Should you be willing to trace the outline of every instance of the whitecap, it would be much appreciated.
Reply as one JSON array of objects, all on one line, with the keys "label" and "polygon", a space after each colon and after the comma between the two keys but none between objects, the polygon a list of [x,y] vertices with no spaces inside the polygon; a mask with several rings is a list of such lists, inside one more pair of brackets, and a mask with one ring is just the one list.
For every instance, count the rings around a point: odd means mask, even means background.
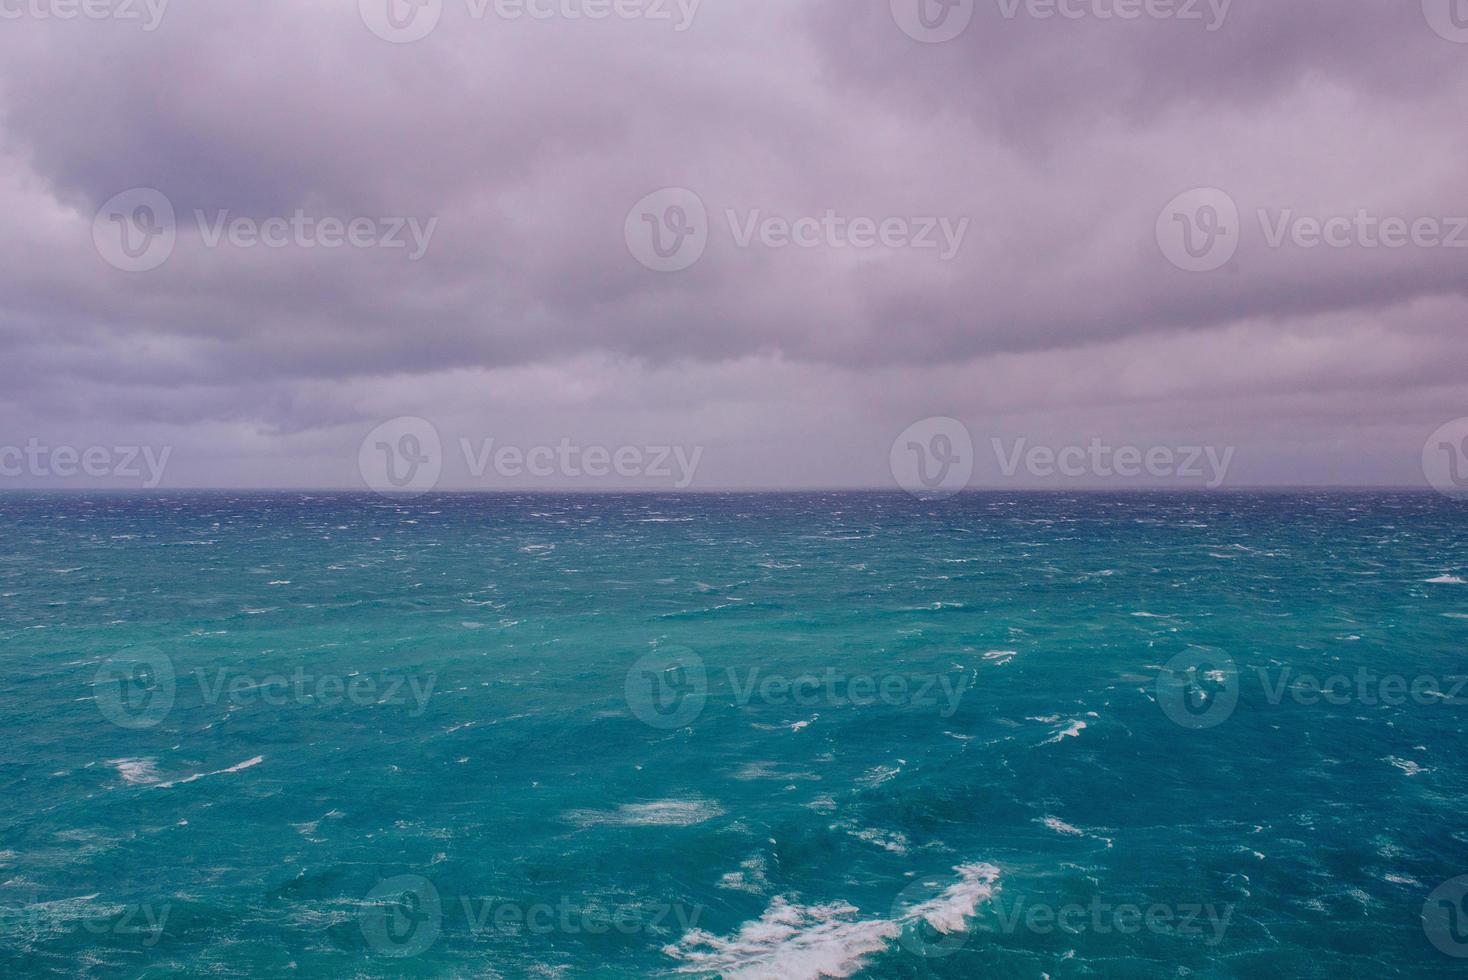
[{"label": "whitecap", "polygon": [[1083,831],[1053,816],[1046,816],[1036,821],[1050,829],[1058,833],[1072,836],[1085,836]]},{"label": "whitecap", "polygon": [[228,768],[210,772],[197,774],[181,779],[156,784],[157,788],[169,788],[190,783],[209,776],[236,773],[253,767],[265,761],[263,756],[257,756]]},{"label": "whitecap", "polygon": [[1389,756],[1382,760],[1398,768],[1408,776],[1414,776],[1426,772],[1431,772],[1431,768],[1426,768],[1411,760],[1404,760],[1394,756]]},{"label": "whitecap", "polygon": [[667,800],[641,804],[623,804],[613,811],[575,810],[565,813],[562,818],[584,827],[601,826],[632,827],[684,827],[698,824],[722,815],[727,811],[715,802],[696,800]]},{"label": "whitecap", "polygon": [[114,766],[125,781],[133,785],[149,785],[158,783],[161,777],[157,770],[158,761],[154,758],[142,758],[140,759],[123,759],[109,760],[108,764]]},{"label": "whitecap", "polygon": [[991,865],[977,864],[955,868],[961,879],[931,899],[906,908],[891,918],[862,919],[858,908],[844,900],[810,906],[797,904],[787,897],[776,897],[759,919],[744,923],[734,935],[722,938],[696,928],[689,931],[678,942],[664,947],[663,952],[683,962],[677,972],[718,975],[728,980],[812,980],[849,977],[865,967],[872,956],[883,951],[902,935],[903,928],[922,921],[945,935],[963,930],[981,902],[992,896],[999,871]]},{"label": "whitecap", "polygon": [[874,787],[888,781],[896,776],[902,771],[901,767],[877,766],[867,771],[858,781],[864,785]]},{"label": "whitecap", "polygon": [[899,855],[905,855],[909,852],[910,842],[906,835],[897,831],[886,832],[870,828],[848,829],[847,833],[854,838],[881,848],[891,853]]},{"label": "whitecap", "polygon": [[762,894],[768,887],[766,859],[757,853],[741,863],[740,870],[724,874],[717,886],[722,889],[746,892],[754,894]]},{"label": "whitecap", "polygon": [[1039,744],[1043,745],[1056,744],[1067,738],[1077,738],[1088,726],[1085,721],[1073,720],[1064,728],[1056,732],[1049,738]]}]

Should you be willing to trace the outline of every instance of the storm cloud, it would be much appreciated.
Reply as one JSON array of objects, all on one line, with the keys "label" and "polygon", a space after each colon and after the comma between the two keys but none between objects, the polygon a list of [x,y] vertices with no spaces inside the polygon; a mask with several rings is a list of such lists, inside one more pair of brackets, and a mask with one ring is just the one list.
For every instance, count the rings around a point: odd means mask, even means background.
[{"label": "storm cloud", "polygon": [[[85,16],[69,0],[0,0],[0,401],[3,444],[131,442],[174,446],[169,485],[355,486],[362,436],[397,415],[431,418],[449,444],[492,437],[511,443],[705,446],[699,487],[888,486],[891,441],[919,418],[962,419],[979,441],[1235,446],[1234,484],[1421,484],[1423,440],[1468,409],[1468,127],[1468,27],[1455,33],[1452,0],[1368,4],[1267,0],[872,0],[427,0],[276,0],[225,4],[98,1]],[[137,216],[134,188],[155,190],[173,211],[171,247],[156,268],[133,270],[97,237]],[[643,233],[684,249],[660,272]],[[444,486],[481,486],[462,466],[446,465]],[[993,465],[980,465],[976,483],[999,482]]]}]

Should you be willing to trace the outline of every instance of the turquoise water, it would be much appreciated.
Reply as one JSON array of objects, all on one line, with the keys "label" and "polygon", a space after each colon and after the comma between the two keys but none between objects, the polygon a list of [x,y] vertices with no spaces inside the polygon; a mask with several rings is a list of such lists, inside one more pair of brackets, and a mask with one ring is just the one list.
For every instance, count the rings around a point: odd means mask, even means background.
[{"label": "turquoise water", "polygon": [[437,496],[402,502],[361,495],[0,495],[0,692],[0,970],[7,976],[638,977],[642,976],[1081,977],[1460,976],[1468,950],[1462,875],[1468,874],[1465,743],[1468,601],[1465,506],[1426,494],[970,494],[937,505],[884,494],[649,496]]}]

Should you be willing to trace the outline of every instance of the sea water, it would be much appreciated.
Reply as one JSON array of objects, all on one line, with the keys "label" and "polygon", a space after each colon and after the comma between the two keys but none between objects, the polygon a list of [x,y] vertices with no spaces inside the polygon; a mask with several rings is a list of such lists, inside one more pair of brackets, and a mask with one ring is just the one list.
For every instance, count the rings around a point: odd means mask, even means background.
[{"label": "sea water", "polygon": [[1460,976],[1468,959],[1467,689],[1468,555],[1464,505],[1424,493],[975,494],[929,503],[894,494],[438,495],[404,501],[354,494],[0,494],[0,970],[7,976],[837,977]]}]

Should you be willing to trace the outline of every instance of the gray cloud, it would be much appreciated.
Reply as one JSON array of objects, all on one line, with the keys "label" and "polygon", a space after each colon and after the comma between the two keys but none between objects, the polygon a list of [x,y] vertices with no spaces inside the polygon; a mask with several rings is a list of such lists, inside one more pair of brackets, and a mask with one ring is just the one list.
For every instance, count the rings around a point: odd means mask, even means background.
[{"label": "gray cloud", "polygon": [[[191,481],[289,485],[350,483],[356,442],[375,419],[418,412],[466,429],[616,436],[616,428],[706,444],[718,485],[883,484],[887,443],[913,419],[944,413],[986,426],[1086,438],[1096,429],[1164,439],[1182,422],[1258,454],[1254,482],[1414,482],[1422,438],[1461,410],[1467,249],[1271,246],[1267,227],[1280,215],[1468,216],[1468,132],[1457,124],[1468,90],[1468,49],[1433,33],[1417,6],[1235,0],[1218,31],[1193,22],[1007,19],[998,0],[979,3],[971,27],[947,44],[919,44],[897,28],[887,2],[703,0],[688,31],[665,22],[474,19],[454,0],[429,38],[397,46],[372,35],[348,0],[314,2],[171,6],[156,32],[112,22],[14,20],[0,38],[0,204],[9,218],[0,249],[0,398],[17,436],[135,429],[186,447],[175,467]],[[392,249],[208,247],[194,211],[260,220],[291,216],[437,219],[421,262]],[[739,246],[737,226],[753,216],[966,220],[962,247],[950,262],[931,249]],[[178,246],[160,269],[132,274],[107,266],[92,245],[92,216],[105,200],[136,185],[162,190],[179,214]],[[708,249],[690,269],[662,275],[639,265],[622,234],[633,202],[668,185],[695,190],[711,218]],[[1153,232],[1163,205],[1191,187],[1223,188],[1241,210],[1238,253],[1216,272],[1186,273],[1168,262]]]}]

